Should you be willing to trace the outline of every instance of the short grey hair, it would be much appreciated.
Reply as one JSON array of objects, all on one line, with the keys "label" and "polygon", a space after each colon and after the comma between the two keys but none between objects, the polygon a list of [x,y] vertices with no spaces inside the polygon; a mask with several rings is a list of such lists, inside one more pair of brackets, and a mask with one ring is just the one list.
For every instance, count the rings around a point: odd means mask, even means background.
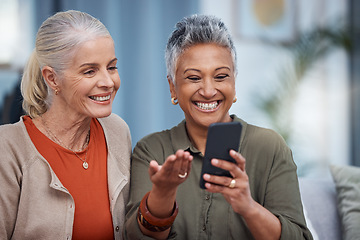
[{"label": "short grey hair", "polygon": [[175,83],[175,71],[177,61],[180,55],[188,48],[197,44],[204,43],[212,43],[228,48],[232,56],[235,76],[237,72],[237,61],[236,50],[231,36],[225,24],[217,17],[209,15],[199,15],[195,14],[184,18],[176,24],[175,29],[169,37],[165,52],[165,58],[167,70],[167,74]]},{"label": "short grey hair", "polygon": [[111,37],[107,29],[99,20],[88,14],[83,12],[72,10],[64,12],[58,12],[44,21],[38,30],[35,43],[35,48],[24,70],[21,85],[21,91],[24,99],[23,104],[23,108],[27,114],[33,118],[39,116],[47,111],[52,101],[52,93],[43,78],[41,71],[44,66],[52,67],[57,74],[62,75],[64,70],[68,68],[74,55],[81,44],[100,37]]}]

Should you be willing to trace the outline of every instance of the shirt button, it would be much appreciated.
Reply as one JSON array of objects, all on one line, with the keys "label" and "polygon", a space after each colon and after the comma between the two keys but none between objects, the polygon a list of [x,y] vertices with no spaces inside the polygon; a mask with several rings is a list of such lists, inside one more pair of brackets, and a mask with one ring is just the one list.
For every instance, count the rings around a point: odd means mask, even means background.
[{"label": "shirt button", "polygon": [[210,199],[210,196],[208,195],[206,195],[205,199],[208,200]]},{"label": "shirt button", "polygon": [[115,230],[117,231],[115,232],[119,232],[119,226],[116,226]]},{"label": "shirt button", "polygon": [[206,225],[203,225],[202,230],[205,231],[206,229]]}]

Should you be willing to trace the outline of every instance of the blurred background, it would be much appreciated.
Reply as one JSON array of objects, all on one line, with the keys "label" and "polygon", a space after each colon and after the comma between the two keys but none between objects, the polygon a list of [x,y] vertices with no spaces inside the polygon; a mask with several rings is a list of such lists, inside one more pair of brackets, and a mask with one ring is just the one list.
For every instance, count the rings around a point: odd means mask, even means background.
[{"label": "blurred background", "polygon": [[293,151],[294,159],[298,167],[299,176],[326,178],[331,176],[327,167],[331,164],[360,166],[360,36],[359,32],[360,20],[360,1],[350,0],[153,0],[0,0],[0,124],[17,122],[22,113],[19,85],[23,68],[34,46],[35,35],[42,22],[55,12],[73,9],[85,11],[99,19],[107,26],[115,42],[119,72],[122,82],[114,103],[113,112],[121,116],[129,125],[134,146],[138,140],[147,134],[169,128],[180,122],[184,117],[179,107],[171,105],[164,60],[164,51],[168,36],[173,31],[175,23],[185,16],[192,14],[210,14],[221,18],[230,30],[236,45],[239,71],[236,82],[237,101],[230,110],[249,123],[276,130],[283,136]]}]

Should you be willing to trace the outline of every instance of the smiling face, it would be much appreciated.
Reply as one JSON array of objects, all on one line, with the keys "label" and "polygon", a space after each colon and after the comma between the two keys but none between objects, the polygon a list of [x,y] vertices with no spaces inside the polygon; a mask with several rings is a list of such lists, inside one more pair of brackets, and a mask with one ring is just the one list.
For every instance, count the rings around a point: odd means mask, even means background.
[{"label": "smiling face", "polygon": [[178,59],[175,72],[175,85],[170,79],[169,81],[171,96],[177,98],[180,106],[184,112],[187,126],[187,128],[202,128],[207,129],[211,123],[218,122],[230,122],[231,118],[228,112],[232,105],[235,94],[235,86],[234,63],[230,52],[227,48],[212,44],[197,44],[185,50],[183,54]]},{"label": "smiling face", "polygon": [[73,114],[88,117],[98,118],[107,116],[111,114],[113,101],[117,91],[120,86],[120,79],[116,65],[117,63],[113,41],[110,37],[103,37],[88,41],[81,45],[78,50],[74,54],[69,68],[64,71],[62,78],[58,83],[59,94],[54,99],[54,104],[60,105],[62,110],[66,109],[66,114]]}]

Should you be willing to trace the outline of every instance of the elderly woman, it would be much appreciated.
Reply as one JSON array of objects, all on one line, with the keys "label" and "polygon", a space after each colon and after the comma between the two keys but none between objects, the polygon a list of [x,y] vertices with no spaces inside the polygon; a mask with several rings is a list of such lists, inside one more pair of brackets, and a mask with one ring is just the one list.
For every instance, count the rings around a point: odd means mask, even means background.
[{"label": "elderly woman", "polygon": [[[306,226],[300,197],[295,164],[290,150],[280,136],[273,131],[248,124],[236,116],[229,114],[229,109],[236,100],[235,86],[236,66],[236,52],[230,36],[223,22],[214,17],[193,15],[180,21],[169,39],[166,50],[166,59],[169,85],[173,104],[179,104],[185,115],[185,120],[171,129],[149,135],[139,141],[134,149],[132,159],[130,201],[128,206],[125,227],[125,238],[130,239],[293,239],[313,239]],[[231,150],[230,155],[237,163],[232,163],[219,159],[212,159],[212,165],[230,171],[232,178],[205,174],[201,177],[201,171],[209,125],[216,122],[232,122],[241,122],[243,130],[238,151]],[[206,190],[199,187],[199,179],[204,177]]]},{"label": "elderly woman", "polygon": [[58,12],[46,20],[39,28],[36,39],[36,47],[24,71],[21,88],[24,100],[23,107],[27,113],[16,124],[0,126],[0,151],[2,155],[0,162],[0,235],[0,239],[122,239],[122,231],[125,218],[125,208],[129,195],[129,185],[131,142],[128,126],[119,116],[112,114],[112,103],[121,83],[118,72],[113,40],[105,27],[100,21],[85,13],[76,11]]}]

